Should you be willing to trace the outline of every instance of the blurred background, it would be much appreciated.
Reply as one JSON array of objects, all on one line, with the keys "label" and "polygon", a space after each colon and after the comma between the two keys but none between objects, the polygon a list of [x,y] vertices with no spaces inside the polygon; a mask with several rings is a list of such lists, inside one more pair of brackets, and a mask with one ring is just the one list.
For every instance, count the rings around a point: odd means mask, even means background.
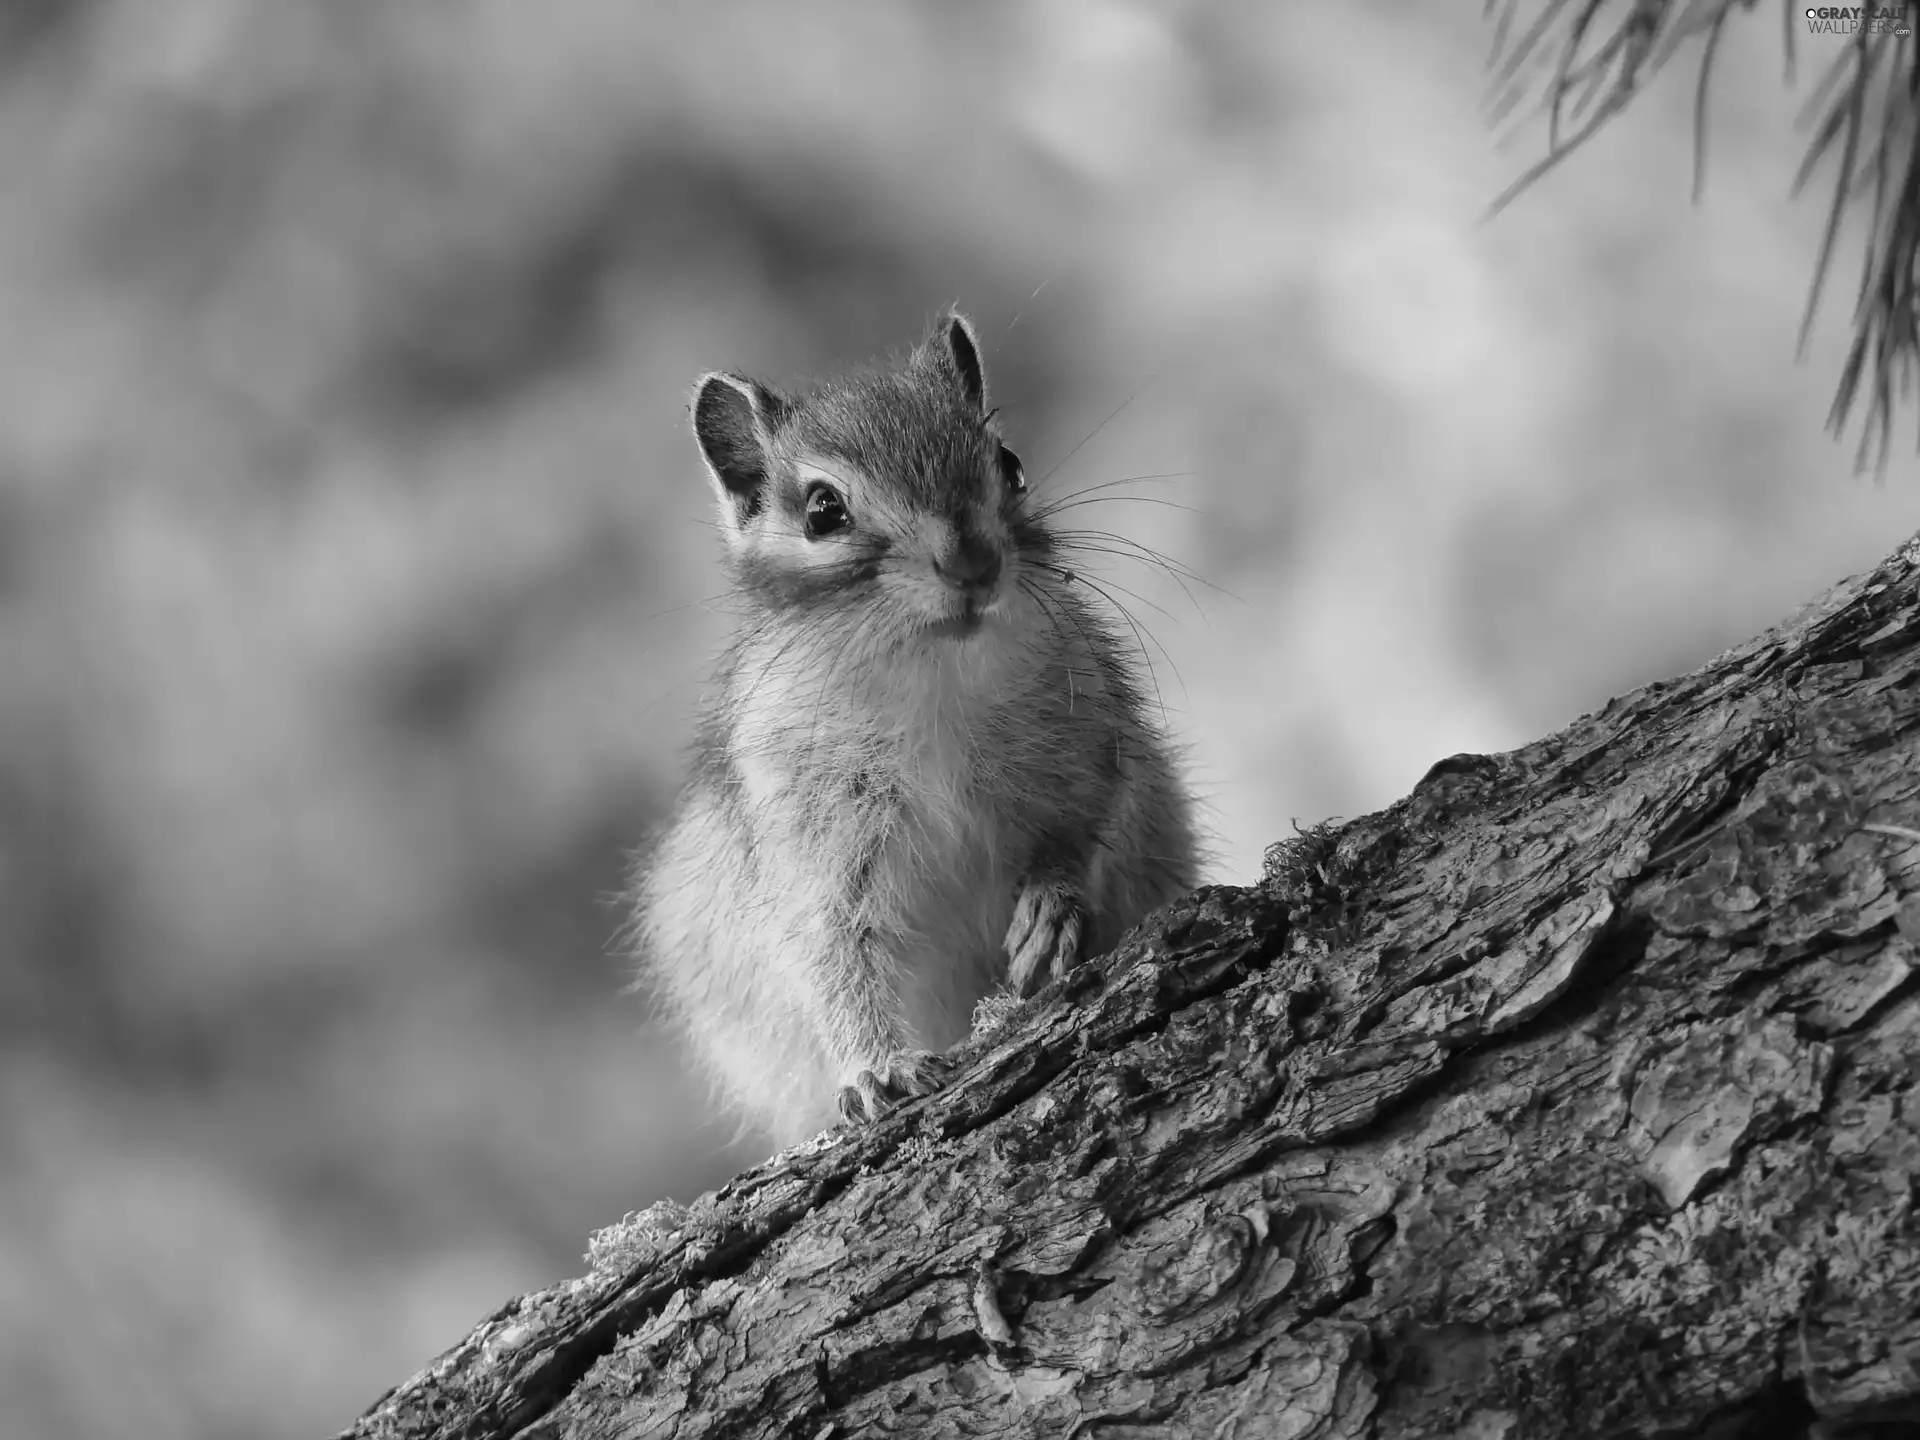
[{"label": "blurred background", "polygon": [[[1588,150],[1491,223],[1483,210],[1539,147],[1497,150],[1482,113],[1488,35],[1477,4],[1039,3],[621,3],[617,0],[6,0],[0,12],[0,1430],[8,1437],[257,1440],[331,1432],[513,1294],[578,1273],[587,1232],[666,1195],[686,1200],[758,1158],[684,1081],[613,945],[623,865],[671,800],[703,675],[727,627],[705,486],[682,412],[695,373],[719,365],[789,381],[907,342],[956,300],[978,321],[1011,442],[1059,490],[1139,477],[1093,515],[1205,576],[1190,599],[1143,564],[1106,571],[1149,631],[1159,689],[1210,811],[1219,881],[1253,880],[1262,846],[1302,822],[1382,807],[1449,752],[1510,748],[1750,636],[1920,528],[1910,451],[1876,484],[1822,433],[1854,277],[1842,268],[1805,363],[1793,351],[1822,213],[1786,198],[1800,146],[1773,12],[1731,26],[1716,74],[1706,203],[1690,209],[1692,81],[1671,73]],[[1804,35],[1799,95],[1825,58]]]}]

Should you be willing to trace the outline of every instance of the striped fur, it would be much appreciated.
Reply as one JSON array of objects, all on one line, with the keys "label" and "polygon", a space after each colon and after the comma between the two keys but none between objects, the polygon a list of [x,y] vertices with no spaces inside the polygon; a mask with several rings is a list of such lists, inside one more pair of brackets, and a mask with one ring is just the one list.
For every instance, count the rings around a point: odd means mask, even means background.
[{"label": "striped fur", "polygon": [[[1075,956],[1105,949],[1144,914],[1196,882],[1196,848],[1189,801],[1116,635],[1056,557],[1054,538],[1009,479],[966,322],[952,315],[901,365],[838,381],[795,401],[731,376],[708,377],[696,402],[696,426],[715,481],[731,577],[745,621],[715,675],[688,784],[672,822],[635,877],[634,930],[643,976],[739,1114],[785,1143],[832,1124],[845,1087],[898,1094],[927,1086],[913,1052],[944,1050],[966,1035],[975,1001],[1009,978],[1009,938],[1015,941],[1017,978],[1031,989]],[[821,483],[833,487],[852,523],[832,535],[806,534],[807,493]]]}]

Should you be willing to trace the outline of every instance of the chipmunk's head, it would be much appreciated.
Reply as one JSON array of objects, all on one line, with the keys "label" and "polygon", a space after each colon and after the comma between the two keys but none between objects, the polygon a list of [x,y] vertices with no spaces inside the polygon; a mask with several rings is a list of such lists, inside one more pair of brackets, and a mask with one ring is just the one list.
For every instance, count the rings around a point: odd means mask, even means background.
[{"label": "chipmunk's head", "polygon": [[967,320],[953,312],[899,366],[837,379],[801,397],[784,397],[758,381],[718,372],[701,378],[693,402],[693,426],[714,487],[732,577],[748,598],[766,609],[851,613],[892,639],[964,640],[1005,621],[1022,602],[1018,581],[1021,558],[1045,549],[1046,533],[1024,510],[1026,482],[1019,460],[1002,441],[986,403],[985,378],[977,341]]}]

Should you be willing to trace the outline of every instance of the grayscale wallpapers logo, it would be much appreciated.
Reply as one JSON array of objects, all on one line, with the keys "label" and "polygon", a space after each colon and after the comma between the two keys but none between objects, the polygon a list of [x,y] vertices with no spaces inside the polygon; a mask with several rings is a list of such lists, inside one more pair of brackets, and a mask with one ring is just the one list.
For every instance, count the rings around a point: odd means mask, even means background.
[{"label": "grayscale wallpapers logo", "polygon": [[1888,34],[1904,37],[1912,34],[1912,26],[1908,16],[1909,5],[1894,6],[1823,6],[1806,8],[1805,13],[1810,33],[1818,34],[1853,35],[1865,31],[1871,34]]}]

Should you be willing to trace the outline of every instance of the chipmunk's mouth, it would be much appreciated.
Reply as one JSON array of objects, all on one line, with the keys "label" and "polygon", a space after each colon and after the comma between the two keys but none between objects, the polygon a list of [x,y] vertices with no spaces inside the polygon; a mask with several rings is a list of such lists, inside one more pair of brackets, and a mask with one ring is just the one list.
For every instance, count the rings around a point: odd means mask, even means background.
[{"label": "chipmunk's mouth", "polygon": [[984,626],[985,620],[984,613],[970,610],[961,614],[930,622],[926,628],[926,633],[932,636],[965,639],[979,633]]},{"label": "chipmunk's mouth", "polygon": [[928,623],[925,631],[930,635],[964,640],[978,634],[984,627],[988,618],[990,606],[983,606],[970,599],[964,602],[959,612]]}]

